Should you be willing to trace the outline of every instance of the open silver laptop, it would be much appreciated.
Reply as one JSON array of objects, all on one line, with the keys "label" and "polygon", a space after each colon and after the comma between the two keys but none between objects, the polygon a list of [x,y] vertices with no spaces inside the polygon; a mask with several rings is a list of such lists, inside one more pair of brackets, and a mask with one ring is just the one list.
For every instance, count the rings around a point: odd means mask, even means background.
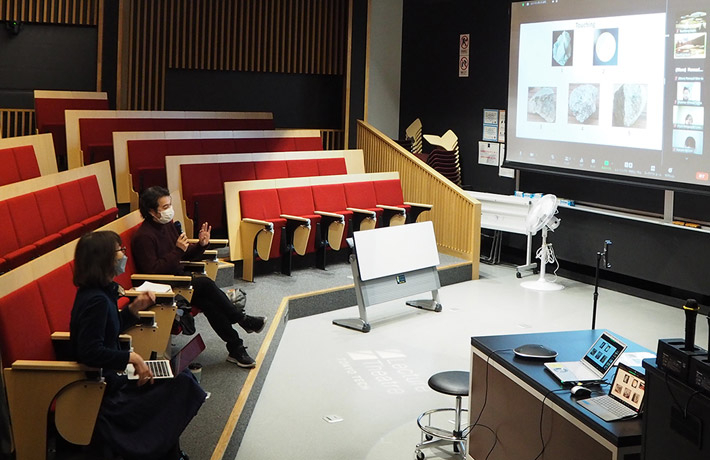
[{"label": "open silver laptop", "polygon": [[[155,360],[145,360],[152,373],[154,379],[162,379],[173,378],[175,374],[182,372],[205,348],[204,342],[200,334],[197,334],[169,361],[165,359]],[[129,363],[126,368],[125,373],[129,380],[137,380],[138,376],[135,372],[134,366]]]},{"label": "open silver laptop", "polygon": [[627,347],[627,345],[609,334],[604,332],[594,343],[585,354],[581,360],[572,362],[548,362],[544,363],[545,367],[551,372],[553,376],[563,384],[571,384],[600,381],[604,378],[613,365]]},{"label": "open silver laptop", "polygon": [[645,376],[638,371],[619,362],[615,377],[612,383],[608,394],[600,396],[576,401],[578,404],[592,412],[607,422],[635,417],[639,414],[643,403],[645,388]]}]

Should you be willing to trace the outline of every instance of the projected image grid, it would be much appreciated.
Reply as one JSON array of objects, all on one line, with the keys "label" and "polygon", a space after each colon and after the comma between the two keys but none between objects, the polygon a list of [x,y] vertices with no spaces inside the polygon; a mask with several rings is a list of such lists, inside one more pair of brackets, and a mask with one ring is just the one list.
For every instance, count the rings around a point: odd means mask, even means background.
[{"label": "projected image grid", "polygon": [[705,80],[705,69],[708,64],[707,16],[710,11],[708,0],[598,0],[594,2],[574,0],[513,3],[512,13],[507,145],[505,163],[511,167],[619,180],[638,179],[648,184],[661,180],[682,189],[710,186],[710,148],[705,138],[710,124],[706,107],[710,94],[710,88]]}]

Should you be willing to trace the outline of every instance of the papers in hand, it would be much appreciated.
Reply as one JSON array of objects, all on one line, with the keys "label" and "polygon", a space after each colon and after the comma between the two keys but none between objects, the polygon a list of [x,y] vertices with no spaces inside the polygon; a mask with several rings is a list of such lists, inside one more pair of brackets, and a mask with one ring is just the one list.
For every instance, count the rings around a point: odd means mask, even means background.
[{"label": "papers in hand", "polygon": [[171,286],[166,284],[155,283],[146,281],[139,286],[135,288],[136,291],[143,292],[166,293],[171,292]]}]

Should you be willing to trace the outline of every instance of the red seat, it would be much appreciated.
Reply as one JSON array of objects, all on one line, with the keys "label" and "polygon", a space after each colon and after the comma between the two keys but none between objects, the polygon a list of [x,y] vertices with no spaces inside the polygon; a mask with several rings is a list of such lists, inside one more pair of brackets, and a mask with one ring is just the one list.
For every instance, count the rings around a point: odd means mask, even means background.
[{"label": "red seat", "polygon": [[71,312],[77,289],[73,283],[73,273],[70,264],[66,263],[43,276],[36,281],[42,298],[45,311],[49,326],[51,332],[62,331],[69,331]]},{"label": "red seat", "polygon": [[220,177],[220,165],[213,163],[208,164],[197,164],[181,165],[182,188],[183,198],[187,205],[186,213],[198,225],[204,222],[209,222],[215,229],[223,227],[224,216],[224,194]]},{"label": "red seat", "polygon": [[40,176],[40,172],[34,148],[32,145],[26,145],[13,148],[15,159],[21,180],[25,180]]},{"label": "red seat", "polygon": [[348,207],[343,186],[342,184],[325,184],[323,185],[316,185],[311,187],[315,210],[320,211],[331,212],[344,215],[345,221],[345,229],[343,233],[343,238],[341,242],[341,248],[345,244],[345,240],[347,236],[352,234],[352,223],[353,213],[345,209]]},{"label": "red seat", "polygon": [[105,209],[103,200],[96,176],[93,175],[79,179],[80,186],[89,217],[83,221],[87,228],[93,230],[109,223],[116,219],[118,211],[116,207]]},{"label": "red seat", "polygon": [[6,223],[0,226],[0,257],[3,259],[0,262],[0,272],[4,272],[30,260],[35,246],[21,248],[16,236],[14,226],[10,224],[12,218],[6,201],[0,201],[0,222]]},{"label": "red seat", "polygon": [[311,220],[311,231],[308,238],[307,253],[315,252],[316,248],[315,244],[317,233],[315,230],[320,222],[321,217],[313,212],[315,211],[311,189],[308,185],[303,187],[278,188],[277,192],[282,213],[307,218]]},{"label": "red seat", "polygon": [[344,158],[326,158],[322,159],[317,159],[318,164],[319,174],[317,175],[338,175],[347,174],[347,168],[346,163]]},{"label": "red seat", "polygon": [[314,158],[313,160],[307,159],[302,160],[291,160],[287,161],[288,177],[300,177],[319,176],[319,168],[318,163]]},{"label": "red seat", "polygon": [[377,196],[372,181],[365,181],[359,182],[344,183],[343,186],[348,206],[376,212],[379,222],[383,212],[381,208],[377,207]]},{"label": "red seat", "polygon": [[0,337],[2,337],[2,344],[0,351],[4,367],[8,367],[17,360],[54,360],[56,357],[50,337],[51,333],[44,309],[42,300],[36,282],[33,281],[1,298],[0,299]]},{"label": "red seat", "polygon": [[255,162],[254,166],[257,180],[266,179],[284,178],[289,177],[288,172],[287,161],[263,161],[261,162]]},{"label": "red seat", "polygon": [[84,227],[81,223],[69,224],[58,188],[53,186],[48,188],[37,191],[35,195],[45,228],[45,231],[49,233],[59,233],[62,237],[62,245],[80,237],[84,232]]},{"label": "red seat", "polygon": [[61,245],[61,235],[58,233],[47,234],[42,223],[42,217],[33,192],[8,199],[7,203],[11,218],[12,225],[14,226],[16,237],[20,248],[34,246],[33,256],[35,257],[58,247]]},{"label": "red seat", "polygon": [[58,187],[62,202],[69,224],[82,223],[85,219],[89,218],[89,214],[85,204],[82,192],[78,181],[72,181],[57,185]]},{"label": "red seat", "polygon": [[20,174],[19,168],[16,162],[13,148],[0,149],[0,166],[0,186],[18,182],[22,180]]},{"label": "red seat", "polygon": [[250,218],[267,221],[273,223],[274,229],[274,236],[269,258],[280,256],[280,245],[282,229],[286,224],[286,220],[279,216],[282,214],[277,191],[274,189],[265,189],[263,190],[243,190],[239,192],[240,198],[241,214],[242,218]]}]

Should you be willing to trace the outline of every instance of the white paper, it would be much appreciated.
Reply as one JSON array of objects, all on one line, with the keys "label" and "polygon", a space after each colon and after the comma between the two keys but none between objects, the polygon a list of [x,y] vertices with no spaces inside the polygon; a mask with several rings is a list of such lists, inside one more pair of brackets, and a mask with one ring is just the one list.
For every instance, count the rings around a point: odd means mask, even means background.
[{"label": "white paper", "polygon": [[487,142],[479,141],[479,152],[478,163],[482,165],[486,165],[499,166],[500,144],[493,142]]},{"label": "white paper", "polygon": [[133,289],[140,292],[166,293],[171,292],[171,286],[166,284],[155,283],[147,281]]},{"label": "white paper", "polygon": [[510,168],[506,168],[502,167],[505,157],[505,148],[506,148],[505,144],[500,144],[499,165],[499,177],[515,178],[515,170]]},{"label": "white paper", "polygon": [[486,124],[498,125],[498,110],[494,109],[484,109],[483,119],[483,123]]},{"label": "white paper", "polygon": [[649,352],[625,352],[620,356],[619,362],[631,367],[641,367],[643,359],[655,358],[657,356],[653,353]]}]

